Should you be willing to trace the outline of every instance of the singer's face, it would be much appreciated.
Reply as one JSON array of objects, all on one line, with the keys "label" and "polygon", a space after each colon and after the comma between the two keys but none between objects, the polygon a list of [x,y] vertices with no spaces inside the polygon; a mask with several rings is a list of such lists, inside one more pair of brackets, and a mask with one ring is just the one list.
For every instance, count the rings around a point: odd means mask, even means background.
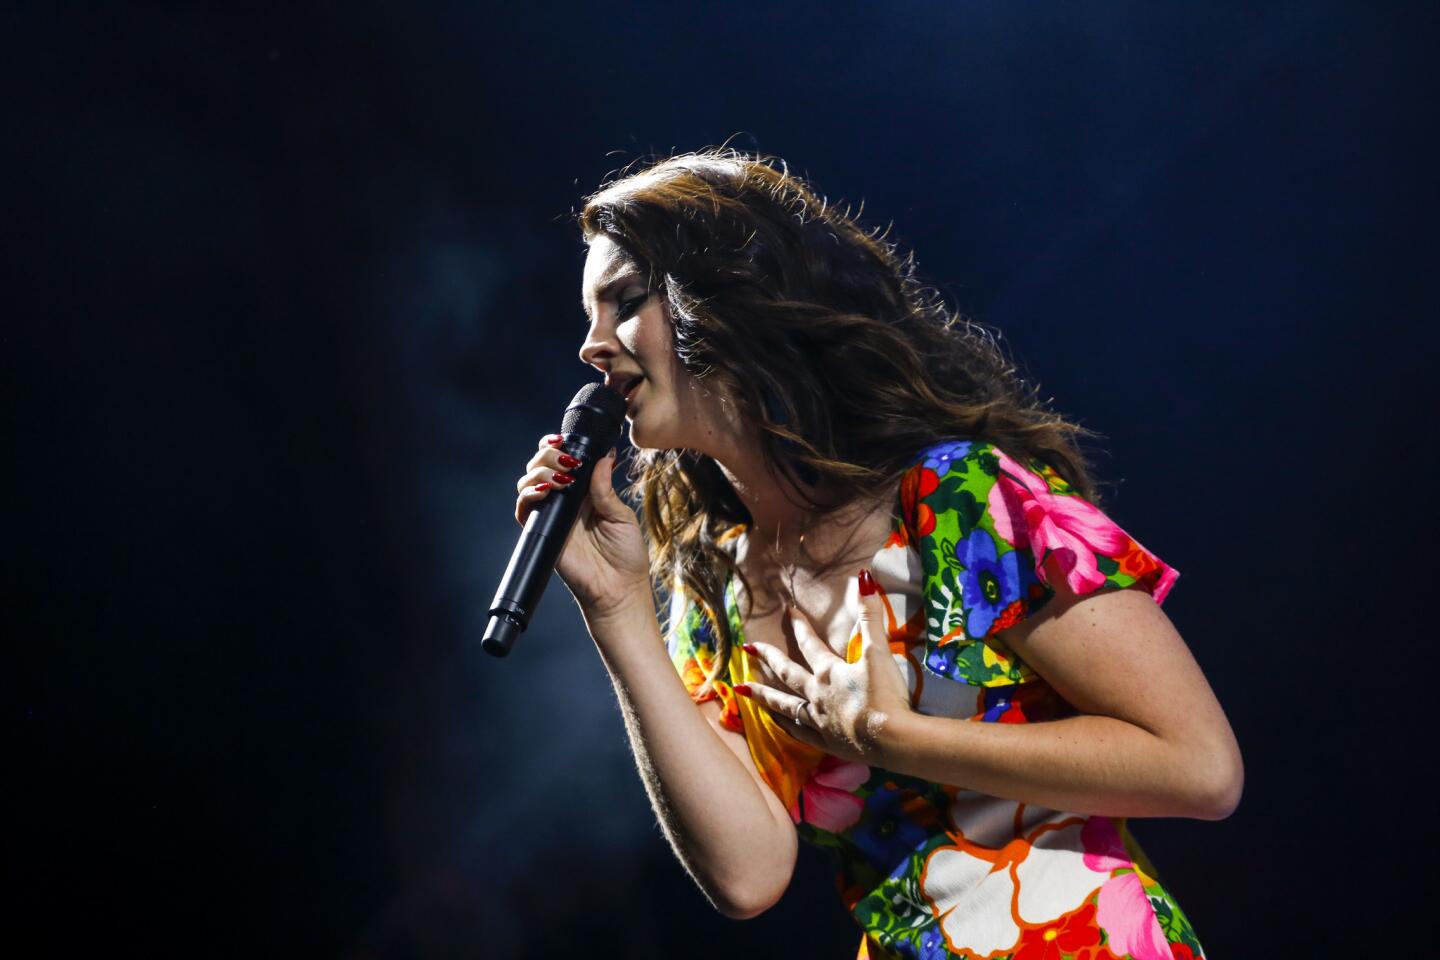
[{"label": "singer's face", "polygon": [[[637,447],[657,449],[704,448],[713,399],[681,364],[674,351],[673,332],[664,301],[655,290],[647,289],[647,273],[619,246],[603,234],[591,239],[583,275],[582,300],[590,321],[588,335],[579,353],[582,361],[605,373],[616,389],[624,391],[629,401],[627,412],[631,442]],[[635,388],[626,389],[636,377],[644,377]]]}]

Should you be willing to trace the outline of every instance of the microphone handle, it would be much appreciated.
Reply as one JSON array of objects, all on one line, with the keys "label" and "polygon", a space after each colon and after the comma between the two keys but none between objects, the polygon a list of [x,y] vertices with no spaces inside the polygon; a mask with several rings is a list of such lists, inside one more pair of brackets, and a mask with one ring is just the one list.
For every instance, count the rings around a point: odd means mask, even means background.
[{"label": "microphone handle", "polygon": [[492,656],[506,657],[521,632],[525,630],[543,594],[585,497],[588,493],[595,462],[605,453],[592,437],[578,435],[567,439],[560,449],[582,461],[581,467],[568,471],[575,479],[573,483],[555,488],[529,515],[489,609],[489,621],[481,647]]}]

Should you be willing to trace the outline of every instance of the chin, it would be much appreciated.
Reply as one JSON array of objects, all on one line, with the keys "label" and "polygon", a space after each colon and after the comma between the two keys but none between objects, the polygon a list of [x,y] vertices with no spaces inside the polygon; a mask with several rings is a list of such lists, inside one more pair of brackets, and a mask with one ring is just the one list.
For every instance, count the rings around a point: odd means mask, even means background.
[{"label": "chin", "polygon": [[682,445],[678,442],[671,442],[671,438],[667,437],[662,429],[657,431],[653,426],[647,426],[638,418],[633,419],[627,418],[629,427],[629,438],[631,445],[639,449],[667,449]]},{"label": "chin", "polygon": [[650,438],[648,434],[643,428],[637,430],[636,425],[632,423],[629,430],[629,441],[632,447],[639,449],[658,449],[659,445]]}]

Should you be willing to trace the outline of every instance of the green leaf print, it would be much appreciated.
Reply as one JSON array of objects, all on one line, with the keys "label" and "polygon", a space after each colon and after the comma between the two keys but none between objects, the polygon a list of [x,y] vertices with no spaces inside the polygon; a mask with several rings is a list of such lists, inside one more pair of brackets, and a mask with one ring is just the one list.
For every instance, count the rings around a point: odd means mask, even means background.
[{"label": "green leaf print", "polygon": [[1175,922],[1175,916],[1168,903],[1163,898],[1153,897],[1148,897],[1162,929],[1166,931],[1167,939],[1174,939],[1169,933]]},{"label": "green leaf print", "polygon": [[856,903],[853,913],[856,919],[881,945],[893,950],[903,943],[912,944],[911,953],[915,953],[922,932],[934,919],[920,892],[918,881],[927,851],[912,854],[904,871],[898,878],[893,874]]},{"label": "green leaf print", "polygon": [[973,494],[967,489],[966,478],[960,473],[953,469],[940,480],[937,489],[924,498],[924,502],[931,507],[937,519],[954,519],[958,524],[958,532],[963,536],[968,535],[969,531],[979,519],[982,512]]},{"label": "green leaf print", "polygon": [[962,571],[964,568],[956,554],[954,541],[944,537],[941,542],[940,560],[947,567],[955,571]]},{"label": "green leaf print", "polygon": [[958,607],[958,592],[955,587],[953,573],[947,571],[939,579],[939,588],[927,591],[926,603],[927,607],[927,620],[931,629],[943,635],[948,629],[946,621],[949,619],[951,610]]},{"label": "green leaf print", "polygon": [[937,592],[941,595],[933,599],[931,609],[933,614],[931,618],[938,627],[941,636],[947,634],[962,620],[963,612],[960,602],[961,595],[960,588],[956,580],[956,572],[948,567],[941,571],[939,578],[940,588]]},{"label": "green leaf print", "polygon": [[1152,906],[1167,941],[1185,943],[1197,957],[1203,956],[1203,950],[1196,934],[1184,913],[1174,901],[1169,898],[1168,893],[1159,888],[1162,892],[1162,896],[1149,895],[1148,899]]}]

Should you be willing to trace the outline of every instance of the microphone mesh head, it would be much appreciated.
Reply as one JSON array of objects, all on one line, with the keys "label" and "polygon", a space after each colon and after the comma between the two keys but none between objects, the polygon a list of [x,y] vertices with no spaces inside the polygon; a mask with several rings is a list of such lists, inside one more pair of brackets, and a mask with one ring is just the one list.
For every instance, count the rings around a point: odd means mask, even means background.
[{"label": "microphone mesh head", "polygon": [[567,408],[562,421],[562,432],[569,437],[578,435],[590,438],[599,449],[605,450],[614,445],[619,438],[627,405],[623,395],[600,382],[593,382],[585,385],[579,390]]}]

